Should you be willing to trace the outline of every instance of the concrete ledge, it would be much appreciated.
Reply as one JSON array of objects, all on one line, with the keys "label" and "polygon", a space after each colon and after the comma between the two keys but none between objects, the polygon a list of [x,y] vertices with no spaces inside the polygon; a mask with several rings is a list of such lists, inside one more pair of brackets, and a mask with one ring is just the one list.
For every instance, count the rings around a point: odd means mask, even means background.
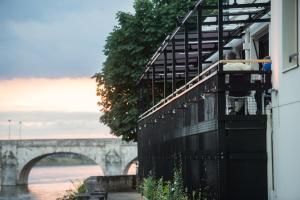
[{"label": "concrete ledge", "polygon": [[104,191],[109,192],[125,192],[132,191],[136,189],[136,176],[134,175],[121,175],[117,176],[92,176],[87,179],[87,180],[92,179],[96,180],[99,187],[102,188],[103,188]]}]

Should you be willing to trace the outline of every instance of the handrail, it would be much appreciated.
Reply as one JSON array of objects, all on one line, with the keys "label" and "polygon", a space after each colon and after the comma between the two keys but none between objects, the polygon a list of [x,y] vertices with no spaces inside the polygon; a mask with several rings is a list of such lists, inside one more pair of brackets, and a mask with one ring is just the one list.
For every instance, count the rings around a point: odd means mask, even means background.
[{"label": "handrail", "polygon": [[269,59],[255,59],[243,60],[239,59],[241,60],[221,60],[218,62],[223,64],[226,63],[270,63],[273,61]]},{"label": "handrail", "polygon": [[163,99],[155,105],[142,114],[139,118],[141,119],[144,118],[145,115],[148,115],[149,112],[151,112],[156,109],[156,107],[160,106],[162,104],[166,104],[167,102],[172,100],[172,98],[176,96],[178,92],[185,89],[195,81],[200,79],[199,78],[205,74],[210,70],[217,66],[220,63],[218,62],[214,63],[214,64],[207,68],[200,74],[195,77],[186,84],[181,87],[177,89],[171,94],[164,99]]},{"label": "handrail", "polygon": [[198,75],[191,80],[189,82],[177,89],[171,94],[157,103],[157,104],[152,107],[139,116],[139,121],[140,121],[147,117],[155,112],[168,104],[172,101],[176,99],[192,89],[209,78],[216,74],[217,73],[213,73],[201,79],[202,76],[205,75],[211,70],[215,68],[220,64],[229,63],[270,63],[273,61],[269,59],[251,59],[249,60],[220,60],[213,64],[209,67],[204,70]]}]

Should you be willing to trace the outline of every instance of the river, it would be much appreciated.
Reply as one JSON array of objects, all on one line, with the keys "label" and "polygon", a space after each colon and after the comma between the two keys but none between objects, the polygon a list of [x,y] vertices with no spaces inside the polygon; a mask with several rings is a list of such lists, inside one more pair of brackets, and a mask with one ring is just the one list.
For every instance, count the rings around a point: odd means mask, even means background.
[{"label": "river", "polygon": [[0,200],[56,200],[56,198],[61,197],[66,194],[66,190],[74,188],[74,185],[77,185],[81,182],[86,178],[90,176],[103,175],[102,171],[100,167],[95,165],[84,165],[80,166],[64,166],[42,167],[34,167],[31,171],[29,177],[29,183],[28,188],[20,187],[9,187],[1,188],[0,196]]}]

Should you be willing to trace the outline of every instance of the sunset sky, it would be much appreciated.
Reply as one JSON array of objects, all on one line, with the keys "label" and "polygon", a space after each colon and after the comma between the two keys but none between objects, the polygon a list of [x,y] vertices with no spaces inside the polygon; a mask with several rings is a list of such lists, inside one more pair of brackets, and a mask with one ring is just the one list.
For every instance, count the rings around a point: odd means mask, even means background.
[{"label": "sunset sky", "polygon": [[24,1],[12,0],[0,0],[0,131],[0,139],[8,139],[8,119],[11,119],[11,134],[13,138],[19,138],[19,121],[22,121],[22,138],[83,138],[110,137],[109,128],[99,123],[100,112],[97,103],[98,99],[95,94],[96,90],[96,82],[90,77],[101,69],[101,65],[105,59],[102,51],[106,38],[116,24],[115,14],[119,11],[132,12],[133,0],[90,0],[86,1],[78,0],[28,0]]}]

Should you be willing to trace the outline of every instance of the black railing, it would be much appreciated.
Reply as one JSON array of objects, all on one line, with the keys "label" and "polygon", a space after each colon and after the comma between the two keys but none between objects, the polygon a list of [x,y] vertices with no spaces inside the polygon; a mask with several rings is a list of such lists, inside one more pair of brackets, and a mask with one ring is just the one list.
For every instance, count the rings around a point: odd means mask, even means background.
[{"label": "black railing", "polygon": [[[185,85],[192,79],[197,76],[213,62],[217,59],[212,58],[215,54],[221,61],[223,58],[223,50],[231,50],[233,46],[229,43],[235,39],[243,38],[245,30],[255,23],[265,23],[271,21],[268,13],[270,10],[270,1],[263,1],[263,3],[241,4],[237,2],[229,4],[219,0],[217,5],[207,5],[205,0],[199,0],[194,7],[186,16],[176,29],[170,34],[166,38],[156,52],[149,61],[143,73],[138,82],[141,87],[147,90],[147,94],[152,97],[147,97],[147,100],[152,100],[152,106],[156,105],[161,98],[165,99],[170,94],[175,92],[180,86]],[[151,104],[143,105],[146,109]]]},{"label": "black railing", "polygon": [[[222,71],[221,75],[224,74],[224,82],[220,84],[223,85],[227,104],[230,104],[230,99],[236,100],[243,99],[245,103],[244,110],[244,115],[251,114],[249,115],[258,114],[264,114],[266,103],[270,96],[268,89],[271,88],[271,72],[267,72],[258,70],[251,70],[247,71]],[[175,91],[165,98],[160,99],[160,101],[152,107],[140,115],[139,119],[141,120],[151,115],[165,106],[189,92],[199,85],[205,85],[204,83],[211,78],[219,74],[218,69],[219,64],[230,63],[245,63],[249,64],[270,63],[272,60],[222,60],[210,66],[197,76],[195,77],[186,84],[175,90]],[[203,98],[214,90],[216,92],[217,83],[213,83],[215,88],[211,88],[207,91],[203,91],[199,93],[202,97],[192,97],[197,99],[199,98]],[[232,105],[226,105],[225,110],[225,114],[230,114],[229,107]],[[233,93],[241,93],[235,95]],[[266,100],[261,100],[264,98]],[[245,107],[248,105],[248,108]]]},{"label": "black railing", "polygon": [[[271,87],[271,73],[260,71],[223,71],[223,65],[230,62],[259,63],[272,61],[268,60],[223,60],[224,50],[233,50],[232,41],[243,37],[247,29],[254,23],[265,23],[270,21],[269,13],[271,8],[271,1],[263,1],[247,4],[236,1],[230,3],[218,0],[216,5],[208,5],[205,0],[199,0],[175,30],[164,41],[150,60],[138,82],[141,89],[141,113],[138,123],[138,143],[139,177],[146,177],[151,173],[158,177],[170,180],[176,163],[180,159],[185,184],[191,199],[193,191],[197,191],[210,200],[216,199],[221,200],[263,200],[267,199],[267,172],[266,149],[266,122],[265,107],[269,100],[269,91]],[[220,60],[213,64],[216,60]]]},{"label": "black railing", "polygon": [[[254,199],[264,199],[266,195],[266,161],[265,126],[264,104],[268,91],[271,87],[270,72],[256,71],[218,71],[218,63],[235,62],[238,61],[221,61],[204,71],[197,77],[168,97],[142,115],[139,122],[138,132],[139,160],[139,175],[144,178],[151,173],[158,177],[163,177],[171,180],[175,163],[181,158],[184,182],[190,194],[200,190],[212,199],[240,199],[248,188],[255,188],[252,195],[247,195]],[[240,113],[228,112],[228,98],[244,99],[244,107]],[[259,176],[259,183],[254,183],[250,176]],[[269,60],[247,61],[242,62],[270,62]],[[244,79],[243,83],[238,85],[235,81]],[[256,104],[263,107],[258,110]],[[251,102],[256,106],[251,107]],[[256,99],[262,102],[256,103]],[[242,199],[249,199],[247,196]],[[234,190],[239,187],[239,191]],[[257,96],[262,98],[254,98]]]}]

